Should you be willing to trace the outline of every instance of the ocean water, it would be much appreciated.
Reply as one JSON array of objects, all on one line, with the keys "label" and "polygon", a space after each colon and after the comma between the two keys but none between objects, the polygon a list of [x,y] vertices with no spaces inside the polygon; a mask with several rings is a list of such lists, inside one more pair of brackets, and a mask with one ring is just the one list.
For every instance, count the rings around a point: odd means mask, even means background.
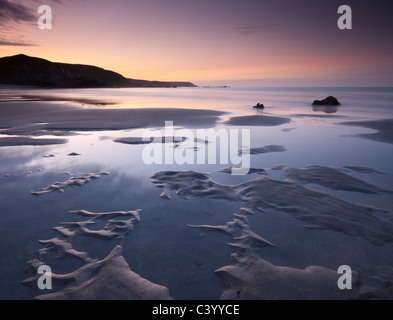
[{"label": "ocean water", "polygon": [[[249,111],[249,107],[259,102],[270,108],[276,108],[275,112],[283,112],[291,110],[306,112],[310,112],[313,108],[309,108],[312,102],[317,99],[322,99],[327,96],[332,95],[340,99],[345,108],[340,108],[339,114],[350,112],[354,115],[363,112],[367,114],[371,107],[381,113],[383,109],[389,110],[392,105],[393,95],[393,89],[388,87],[384,88],[366,88],[348,87],[328,88],[324,87],[306,88],[280,88],[241,87],[227,88],[133,88],[109,89],[42,89],[23,87],[2,86],[0,94],[2,99],[27,99],[37,97],[42,97],[58,99],[79,100],[92,101],[92,105],[105,103],[109,107],[142,108],[161,108],[165,107],[176,108],[209,108],[223,110],[238,110]],[[369,111],[368,116],[378,113]]]},{"label": "ocean water", "polygon": [[[219,171],[229,164],[162,164],[146,165],[141,157],[145,146],[115,143],[113,139],[123,137],[140,137],[146,130],[140,128],[127,130],[77,131],[75,135],[66,137],[68,144],[52,146],[32,146],[0,147],[0,299],[30,299],[45,293],[33,285],[27,286],[21,283],[32,275],[26,269],[27,264],[44,245],[40,240],[53,239],[56,235],[54,228],[61,226],[65,222],[81,222],[87,219],[71,212],[78,210],[98,212],[128,211],[141,209],[140,220],[126,236],[108,239],[81,234],[72,238],[70,242],[75,250],[87,253],[90,259],[104,259],[116,245],[122,245],[124,258],[132,271],[154,283],[167,287],[173,299],[219,299],[225,288],[215,270],[235,263],[231,259],[234,249],[227,245],[235,239],[225,233],[190,227],[199,225],[222,226],[231,221],[244,205],[243,201],[201,196],[189,196],[186,200],[171,192],[171,200],[160,198],[162,190],[153,184],[151,176],[156,172],[171,171],[192,171],[206,173],[216,182],[228,186],[238,185],[261,177],[256,173],[244,176],[234,176]],[[343,122],[366,121],[393,118],[393,88],[182,88],[45,90],[4,87],[0,89],[0,103],[26,102],[41,100],[56,107],[55,101],[80,104],[84,108],[174,108],[207,109],[225,112],[215,129],[250,129],[252,149],[272,145],[283,146],[286,151],[251,155],[251,168],[266,169],[268,177],[276,181],[286,181],[285,173],[276,166],[301,169],[310,166],[334,168],[364,182],[384,190],[393,190],[393,144],[357,136],[376,131],[364,127],[342,125]],[[273,207],[246,217],[253,232],[275,244],[275,248],[257,249],[258,255],[275,265],[302,269],[315,265],[337,270],[340,265],[348,265],[369,275],[378,275],[380,268],[391,268],[393,264],[392,243],[376,245],[361,237],[334,230],[314,230],[303,227],[305,223],[289,213]],[[306,187],[311,190],[325,193],[352,203],[381,209],[390,218],[393,206],[393,193],[366,194],[359,192],[330,189],[319,183],[306,183]],[[44,256],[44,262],[52,267],[54,273],[63,274],[71,273],[85,264],[81,259],[64,255],[56,248]],[[290,118],[291,122],[275,126],[232,126],[224,123],[232,116],[264,115]],[[86,173],[104,173],[81,187],[66,187],[63,191],[34,196],[31,191],[47,187],[55,182],[64,182],[73,177],[84,177]],[[343,105],[338,107],[312,108],[311,103],[331,95],[337,97]],[[251,108],[258,102],[266,106],[262,112]],[[92,230],[99,230],[105,227],[105,222],[92,226]],[[368,171],[350,170],[346,166],[373,169]],[[62,285],[56,283],[51,293],[63,289]]]}]

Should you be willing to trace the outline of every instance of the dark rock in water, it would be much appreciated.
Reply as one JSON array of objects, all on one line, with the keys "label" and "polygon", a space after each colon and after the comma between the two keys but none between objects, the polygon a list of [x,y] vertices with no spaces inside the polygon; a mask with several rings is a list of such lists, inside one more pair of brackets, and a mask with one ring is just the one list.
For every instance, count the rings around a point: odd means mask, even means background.
[{"label": "dark rock in water", "polygon": [[260,109],[264,109],[266,107],[262,104],[258,103],[257,105],[252,108]]},{"label": "dark rock in water", "polygon": [[341,105],[339,101],[334,97],[332,96],[330,96],[323,100],[315,100],[313,103],[314,107],[316,104],[317,106],[320,105],[334,106],[338,106]]}]

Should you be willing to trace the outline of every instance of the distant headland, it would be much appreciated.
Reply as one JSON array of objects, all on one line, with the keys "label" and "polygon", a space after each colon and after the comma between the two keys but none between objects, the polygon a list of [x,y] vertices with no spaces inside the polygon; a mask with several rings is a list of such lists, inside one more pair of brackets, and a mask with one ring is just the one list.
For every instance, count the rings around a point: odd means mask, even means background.
[{"label": "distant headland", "polygon": [[176,87],[196,87],[192,82],[174,82],[152,81],[126,78],[118,73],[100,68],[95,66],[75,64],[56,63],[43,59],[20,54],[13,56],[0,58],[0,84],[5,85],[10,85],[33,86],[51,88],[117,88],[140,87],[163,87],[167,88]]}]

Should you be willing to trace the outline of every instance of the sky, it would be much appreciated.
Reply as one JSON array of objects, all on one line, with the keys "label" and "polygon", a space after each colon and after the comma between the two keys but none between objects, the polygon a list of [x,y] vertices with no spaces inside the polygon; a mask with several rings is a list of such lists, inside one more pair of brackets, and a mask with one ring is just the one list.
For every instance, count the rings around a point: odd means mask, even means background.
[{"label": "sky", "polygon": [[[0,57],[9,56],[21,53],[58,62],[74,63],[94,65],[120,73],[128,78],[167,81],[191,81],[197,85],[274,86],[393,86],[393,19],[393,3],[388,0],[157,0],[0,0]],[[53,15],[53,25],[51,30],[40,30],[36,24],[40,16],[37,12],[38,7],[43,4],[51,6]],[[337,23],[339,18],[338,9],[341,5],[349,5],[352,10],[352,30],[339,30]]]}]

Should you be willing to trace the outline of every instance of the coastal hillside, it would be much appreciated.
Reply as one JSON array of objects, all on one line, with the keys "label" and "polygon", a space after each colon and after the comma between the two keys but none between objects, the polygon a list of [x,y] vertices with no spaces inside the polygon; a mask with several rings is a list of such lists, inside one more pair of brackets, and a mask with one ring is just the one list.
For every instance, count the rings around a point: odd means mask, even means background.
[{"label": "coastal hillside", "polygon": [[195,85],[189,82],[171,82],[151,81],[126,78],[120,74],[94,66],[74,64],[56,63],[39,58],[31,57],[22,54],[14,56],[0,58],[0,84],[11,85],[33,86],[53,88],[114,88],[137,87],[195,87]]}]

